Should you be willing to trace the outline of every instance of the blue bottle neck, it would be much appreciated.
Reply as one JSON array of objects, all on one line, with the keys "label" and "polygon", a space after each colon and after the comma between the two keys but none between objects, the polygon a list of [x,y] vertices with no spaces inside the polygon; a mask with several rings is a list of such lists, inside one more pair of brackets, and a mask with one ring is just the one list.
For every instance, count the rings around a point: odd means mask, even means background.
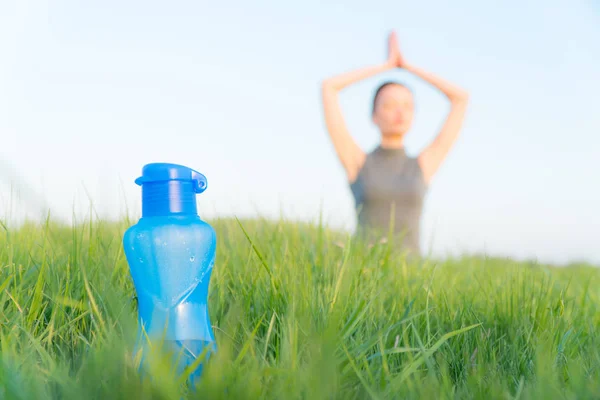
[{"label": "blue bottle neck", "polygon": [[142,217],[170,216],[197,215],[196,195],[192,181],[187,181],[171,180],[169,181],[148,182],[142,185]]}]

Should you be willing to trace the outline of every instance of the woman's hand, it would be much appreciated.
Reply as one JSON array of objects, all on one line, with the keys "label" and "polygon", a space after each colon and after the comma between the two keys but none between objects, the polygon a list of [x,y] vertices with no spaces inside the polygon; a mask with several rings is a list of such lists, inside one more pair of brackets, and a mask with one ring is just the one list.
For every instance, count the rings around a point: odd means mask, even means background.
[{"label": "woman's hand", "polygon": [[389,36],[388,41],[388,57],[387,64],[392,68],[403,68],[405,64],[404,60],[401,53],[400,54],[399,46],[396,33],[392,31]]}]

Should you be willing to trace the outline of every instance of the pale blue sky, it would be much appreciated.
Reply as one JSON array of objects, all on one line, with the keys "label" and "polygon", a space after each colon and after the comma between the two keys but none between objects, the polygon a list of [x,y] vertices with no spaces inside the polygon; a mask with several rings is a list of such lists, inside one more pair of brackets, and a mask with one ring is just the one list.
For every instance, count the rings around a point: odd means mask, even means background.
[{"label": "pale blue sky", "polygon": [[[230,215],[279,217],[280,212],[292,219],[315,220],[321,208],[331,226],[354,229],[353,202],[343,172],[324,129],[319,96],[319,81],[330,75],[384,61],[387,32],[396,29],[407,60],[469,89],[472,101],[460,139],[433,182],[425,205],[422,244],[437,254],[476,252],[558,262],[582,259],[600,262],[598,235],[600,198],[600,4],[597,0],[480,2],[353,1],[320,3],[315,0],[288,2],[129,1],[103,0],[76,1],[0,0],[0,215],[22,216],[48,204],[56,218],[70,218],[74,205],[78,215],[85,215],[88,191],[102,217],[117,217],[126,207],[139,214],[139,188],[132,183],[145,163],[159,161],[182,163],[206,174],[210,188],[198,199],[202,216]],[[385,78],[405,80],[416,91],[416,121],[405,145],[414,155],[435,136],[447,112],[447,101],[435,90],[401,70],[365,81],[345,91],[342,98],[347,122],[357,141],[368,151],[379,139],[368,117],[373,88]],[[22,195],[10,207],[10,182]]]}]

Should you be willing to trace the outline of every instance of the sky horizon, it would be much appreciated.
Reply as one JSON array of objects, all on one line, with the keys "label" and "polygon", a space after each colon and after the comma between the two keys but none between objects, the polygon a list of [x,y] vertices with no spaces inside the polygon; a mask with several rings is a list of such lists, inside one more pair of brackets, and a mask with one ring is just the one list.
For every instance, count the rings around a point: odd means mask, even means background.
[{"label": "sky horizon", "polygon": [[[324,4],[311,0],[294,5],[271,1],[220,4],[186,1],[174,3],[106,0],[77,3],[60,0],[8,0],[0,4],[0,217],[24,218],[48,206],[55,217],[69,221],[74,207],[82,217],[88,210],[88,196],[92,198],[101,217],[115,219],[126,210],[140,214],[140,190],[134,183],[145,163],[172,162],[193,167],[207,176],[209,189],[198,197],[199,212],[205,217],[262,215],[274,219],[281,213],[295,220],[318,220],[320,210],[333,228],[353,230],[355,225],[353,200],[342,169],[325,130],[319,94],[320,81],[328,76],[385,61],[386,35],[394,28],[407,61],[469,90],[471,101],[460,137],[430,185],[423,215],[421,245],[435,254],[481,253],[562,264],[581,260],[600,264],[600,248],[596,240],[600,217],[599,153],[600,101],[600,3],[594,0],[509,2],[494,7],[469,0],[450,4],[378,1],[368,4],[357,1]],[[378,134],[368,116],[374,88],[389,78],[404,81],[416,92],[415,122],[405,141],[408,154],[415,155],[435,137],[446,115],[449,103],[438,91],[400,69],[359,83],[343,91],[341,97],[346,122],[359,145],[367,152],[377,144]],[[20,200],[11,207],[11,187],[20,191]]]}]

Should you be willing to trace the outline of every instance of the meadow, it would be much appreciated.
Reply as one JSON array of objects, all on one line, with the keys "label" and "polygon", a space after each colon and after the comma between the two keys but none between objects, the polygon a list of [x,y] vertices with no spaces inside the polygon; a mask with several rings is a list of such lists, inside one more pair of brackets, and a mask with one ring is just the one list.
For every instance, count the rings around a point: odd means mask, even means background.
[{"label": "meadow", "polygon": [[140,379],[131,354],[137,331],[136,299],[122,247],[122,232],[135,221],[126,219],[118,223],[91,219],[71,226],[50,221],[26,224],[16,229],[0,226],[0,399],[179,399],[183,398],[280,399],[577,399],[600,398],[599,269],[585,264],[559,268],[530,262],[474,256],[442,260],[409,260],[386,243],[370,247],[317,224],[303,224],[281,221],[223,219],[210,221],[218,233],[217,260],[210,283],[209,310],[219,350],[206,365],[202,378],[193,392],[167,363],[156,357],[151,365],[152,379]]}]

